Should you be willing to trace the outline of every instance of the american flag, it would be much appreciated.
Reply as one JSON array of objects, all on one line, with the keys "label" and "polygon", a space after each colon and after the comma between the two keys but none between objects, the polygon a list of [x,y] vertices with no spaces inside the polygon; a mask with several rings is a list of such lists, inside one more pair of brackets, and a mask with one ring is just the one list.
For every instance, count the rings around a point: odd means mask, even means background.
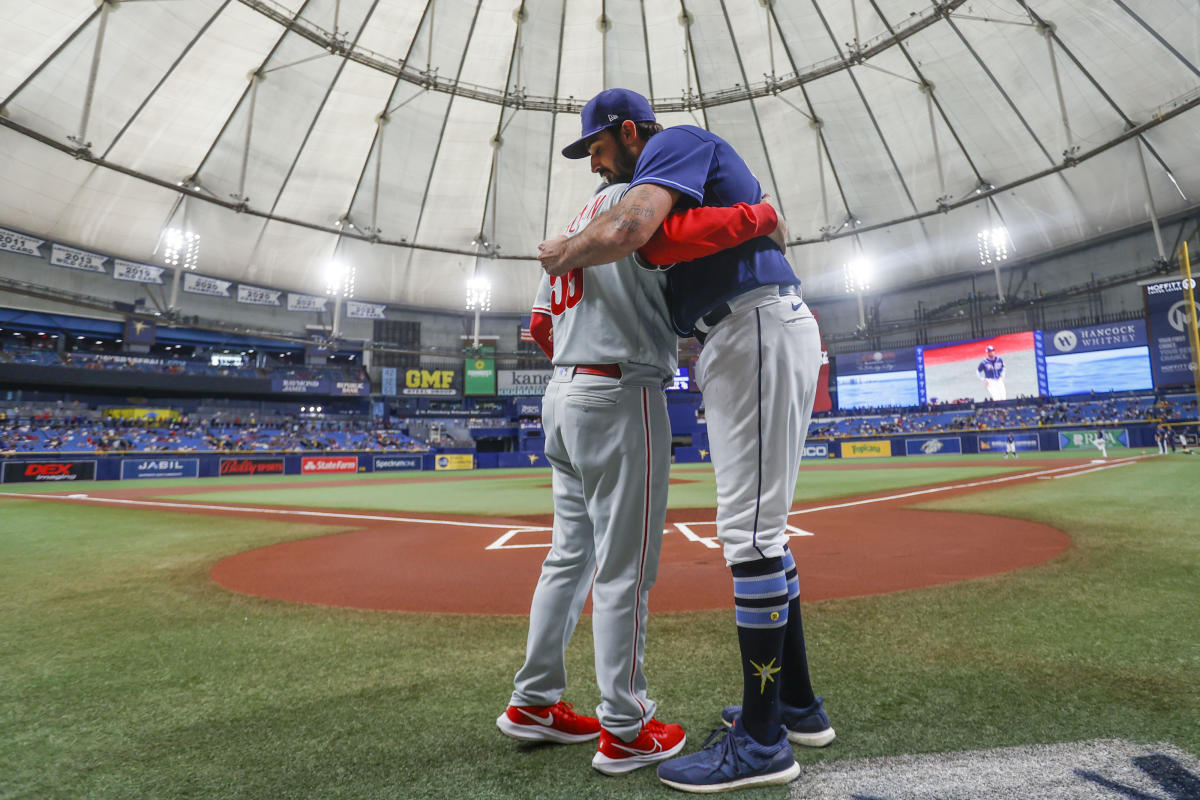
[{"label": "american flag", "polygon": [[535,339],[533,337],[530,329],[531,321],[531,317],[527,316],[522,318],[521,325],[519,329],[519,342],[535,343]]}]

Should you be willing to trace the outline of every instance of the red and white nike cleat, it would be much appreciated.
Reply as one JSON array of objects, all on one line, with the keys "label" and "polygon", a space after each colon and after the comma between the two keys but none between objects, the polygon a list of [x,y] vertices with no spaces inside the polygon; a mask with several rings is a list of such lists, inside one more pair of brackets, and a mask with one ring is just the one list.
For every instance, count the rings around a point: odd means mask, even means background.
[{"label": "red and white nike cleat", "polygon": [[505,712],[497,718],[497,725],[501,732],[513,738],[528,741],[547,741],[563,743],[576,743],[594,739],[600,735],[601,727],[597,718],[575,714],[570,703],[561,701],[551,706],[508,706]]},{"label": "red and white nike cleat", "polygon": [[683,728],[676,724],[665,724],[654,718],[644,724],[638,736],[632,742],[625,742],[605,729],[601,730],[598,749],[591,764],[594,768],[607,775],[619,775],[672,757],[683,748],[686,738]]}]

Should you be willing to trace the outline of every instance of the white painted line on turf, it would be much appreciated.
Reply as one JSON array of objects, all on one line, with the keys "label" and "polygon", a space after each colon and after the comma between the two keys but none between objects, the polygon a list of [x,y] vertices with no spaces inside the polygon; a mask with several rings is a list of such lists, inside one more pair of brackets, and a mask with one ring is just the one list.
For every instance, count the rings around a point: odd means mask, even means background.
[{"label": "white painted line on turf", "polygon": [[[873,498],[868,498],[790,511],[789,516],[884,502],[929,494],[941,493],[958,489],[973,488],[1069,471],[1079,471],[1080,465],[1070,466],[1032,472],[1027,472],[983,480],[934,487]],[[1142,458],[1140,455],[1123,459],[1124,463],[1131,463]]]},{"label": "white painted line on turf", "polygon": [[57,500],[61,501],[72,500],[76,501],[188,510],[221,511],[270,515],[374,521],[398,522],[493,529],[512,529],[512,524],[487,523],[363,514],[240,506],[140,500],[83,496],[23,493],[0,493],[0,497],[14,497],[26,499]]},{"label": "white painted line on turf", "polygon": [[1076,472],[1051,476],[1049,479],[1055,479],[1068,478],[1113,468],[1132,465],[1133,461],[1121,461],[1123,462],[1112,463],[1086,469]]}]

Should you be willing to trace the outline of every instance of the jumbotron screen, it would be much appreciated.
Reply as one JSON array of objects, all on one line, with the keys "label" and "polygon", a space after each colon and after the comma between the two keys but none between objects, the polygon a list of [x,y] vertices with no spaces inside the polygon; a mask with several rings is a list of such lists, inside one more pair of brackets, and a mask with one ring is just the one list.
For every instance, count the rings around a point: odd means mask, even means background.
[{"label": "jumbotron screen", "polygon": [[910,347],[901,349],[874,351],[835,355],[837,403],[839,409],[848,409],[914,406],[918,404],[917,378],[915,355]]},{"label": "jumbotron screen", "polygon": [[980,401],[1014,399],[1018,397],[1035,397],[1039,395],[1037,363],[1040,346],[1040,330],[1017,333],[947,345],[917,347],[918,392],[921,403],[939,404],[963,400]]},{"label": "jumbotron screen", "polygon": [[1149,390],[1153,387],[1150,355],[1145,322],[1141,320],[1046,331],[1043,336],[1047,388],[1050,395],[1059,396],[1100,392]]}]

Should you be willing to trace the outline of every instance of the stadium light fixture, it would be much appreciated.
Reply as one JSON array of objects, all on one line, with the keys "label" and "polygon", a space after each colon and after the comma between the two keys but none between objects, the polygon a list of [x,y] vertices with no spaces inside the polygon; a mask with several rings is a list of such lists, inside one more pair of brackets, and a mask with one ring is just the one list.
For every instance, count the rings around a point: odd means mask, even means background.
[{"label": "stadium light fixture", "polygon": [[987,266],[1008,259],[1011,250],[1010,239],[1006,227],[1001,227],[986,228],[978,232],[977,237],[979,256],[981,266]]},{"label": "stadium light fixture", "polygon": [[483,276],[475,275],[467,280],[465,295],[465,311],[490,311],[492,302],[490,281]]},{"label": "stadium light fixture", "polygon": [[191,231],[178,228],[168,228],[164,234],[164,263],[168,266],[191,271],[197,269],[200,238],[199,234]]},{"label": "stadium light fixture", "polygon": [[860,293],[869,289],[872,269],[868,261],[864,258],[857,258],[845,264],[843,268],[844,280],[845,293]]},{"label": "stadium light fixture", "polygon": [[356,268],[352,265],[337,261],[330,261],[326,269],[326,294],[333,297],[353,298],[355,292],[356,276]]}]

